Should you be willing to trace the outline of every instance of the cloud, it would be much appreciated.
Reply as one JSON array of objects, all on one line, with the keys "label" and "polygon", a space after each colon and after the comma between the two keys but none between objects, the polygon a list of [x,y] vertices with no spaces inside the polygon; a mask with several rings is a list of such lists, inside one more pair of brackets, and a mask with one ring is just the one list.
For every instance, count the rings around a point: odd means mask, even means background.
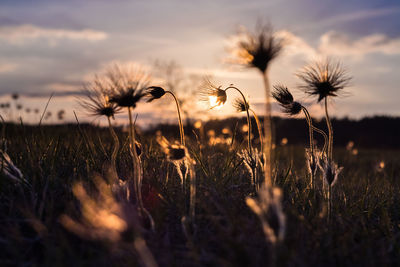
[{"label": "cloud", "polygon": [[349,35],[335,31],[329,31],[320,36],[317,46],[312,46],[303,38],[287,30],[283,30],[276,33],[277,37],[282,38],[286,41],[287,44],[284,50],[287,56],[291,57],[299,55],[309,59],[312,59],[321,55],[347,57],[351,57],[354,59],[360,59],[368,54],[376,53],[386,55],[400,55],[400,37],[396,37],[392,38],[380,33],[368,35],[357,39],[352,38]]},{"label": "cloud", "polygon": [[320,40],[320,44],[318,50],[322,53],[332,55],[361,57],[367,54],[376,53],[387,55],[400,55],[400,38],[391,38],[383,34],[374,34],[365,36],[356,40],[352,39],[347,35],[334,31],[330,31],[321,36]]},{"label": "cloud", "polygon": [[62,29],[46,28],[38,27],[34,25],[28,24],[13,26],[4,26],[0,27],[0,38],[12,44],[23,44],[27,42],[36,40],[41,39],[45,39],[51,44],[56,44],[57,41],[66,39],[71,40],[99,41],[107,38],[108,36],[105,32],[97,31],[91,29],[75,30]]},{"label": "cloud", "polygon": [[7,73],[12,72],[17,69],[17,64],[7,63],[1,64],[0,62],[0,73]]}]

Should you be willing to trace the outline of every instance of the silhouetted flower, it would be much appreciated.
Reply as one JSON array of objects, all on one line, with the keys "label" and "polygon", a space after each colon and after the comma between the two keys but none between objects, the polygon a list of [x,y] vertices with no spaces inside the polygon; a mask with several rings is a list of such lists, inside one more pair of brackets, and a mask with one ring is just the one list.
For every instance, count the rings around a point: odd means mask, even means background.
[{"label": "silhouetted flower", "polygon": [[249,104],[246,100],[246,102],[241,98],[236,98],[234,104],[233,103],[234,108],[238,111],[236,112],[244,112],[248,110],[249,108]]},{"label": "silhouetted flower", "polygon": [[165,95],[166,91],[161,87],[156,86],[152,86],[148,88],[147,88],[145,92],[148,97],[149,95],[147,102],[150,102],[156,99],[158,99]]},{"label": "silhouetted flower", "polygon": [[20,110],[24,107],[20,104],[19,104],[16,106],[17,110]]},{"label": "silhouetted flower", "polygon": [[27,108],[26,107],[25,112],[29,114],[31,111],[31,109],[29,108]]},{"label": "silhouetted flower", "polygon": [[149,76],[144,73],[143,71],[136,67],[131,67],[127,66],[123,67],[116,65],[109,69],[107,76],[110,81],[112,88],[110,94],[110,102],[115,103],[121,107],[130,107],[135,108],[138,101],[140,101],[145,95],[145,89],[148,88]]},{"label": "silhouetted flower", "polygon": [[100,81],[96,79],[96,80],[91,83],[86,85],[84,91],[85,95],[85,99],[79,99],[79,104],[87,111],[89,115],[94,116],[103,116],[110,117],[114,118],[114,115],[118,113],[120,109],[115,103],[111,103],[107,94]]},{"label": "silhouetted flower", "polygon": [[243,63],[249,67],[253,67],[258,69],[264,74],[268,68],[270,62],[278,56],[281,51],[283,47],[282,41],[277,39],[274,35],[272,28],[270,24],[263,24],[259,23],[256,27],[256,31],[252,33],[245,30],[239,33],[237,37],[241,38],[237,45],[236,55],[241,61]]},{"label": "silhouetted flower", "polygon": [[274,92],[273,90],[272,95],[282,108],[282,112],[283,112],[289,115],[296,115],[300,113],[302,109],[302,105],[294,100],[293,96],[292,95],[286,87],[282,85],[275,85],[274,88]]},{"label": "silhouetted flower", "polygon": [[59,120],[63,120],[64,119],[65,111],[64,110],[60,110],[59,112],[58,110],[57,116]]},{"label": "silhouetted flower", "polygon": [[206,79],[205,83],[202,87],[201,96],[202,100],[209,103],[210,105],[210,109],[212,109],[216,107],[221,106],[225,103],[227,99],[227,95],[225,90],[221,89],[221,86],[218,87],[213,84],[212,84],[210,80]]},{"label": "silhouetted flower", "polygon": [[300,86],[308,95],[313,96],[318,96],[318,102],[322,100],[328,96],[337,96],[340,91],[347,86],[348,86],[351,79],[346,73],[345,68],[344,70],[339,62],[333,62],[327,58],[326,60],[314,63],[303,68],[304,69],[297,74],[299,78],[303,80],[304,84]]}]

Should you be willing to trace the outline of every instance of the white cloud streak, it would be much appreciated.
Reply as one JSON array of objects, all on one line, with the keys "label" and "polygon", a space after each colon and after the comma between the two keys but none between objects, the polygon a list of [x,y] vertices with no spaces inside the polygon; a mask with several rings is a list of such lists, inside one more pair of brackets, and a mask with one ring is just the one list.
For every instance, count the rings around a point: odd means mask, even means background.
[{"label": "white cloud streak", "polygon": [[90,29],[76,30],[60,29],[48,28],[44,28],[29,24],[23,24],[25,25],[9,26],[4,26],[0,27],[0,39],[4,40],[12,44],[24,44],[28,42],[40,39],[44,39],[48,41],[52,44],[60,40],[75,40],[96,41],[100,41],[105,39],[108,37],[107,33]]}]

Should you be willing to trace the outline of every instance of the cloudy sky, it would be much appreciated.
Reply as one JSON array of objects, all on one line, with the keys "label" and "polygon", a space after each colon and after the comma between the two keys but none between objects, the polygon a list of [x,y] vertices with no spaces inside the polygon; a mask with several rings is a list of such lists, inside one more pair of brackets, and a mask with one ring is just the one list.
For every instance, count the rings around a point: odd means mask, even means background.
[{"label": "cloudy sky", "polygon": [[[375,114],[386,115],[400,115],[400,109],[398,104],[400,77],[398,70],[400,63],[400,6],[399,0],[362,0],[342,1],[282,0],[245,1],[241,0],[163,1],[93,0],[89,1],[67,0],[62,1],[48,0],[0,0],[0,102],[8,102],[10,93],[19,92],[22,96],[20,100],[25,106],[43,109],[48,97],[52,92],[57,93],[48,106],[54,112],[63,107],[67,112],[67,118],[73,119],[72,110],[80,111],[76,104],[76,93],[81,89],[82,83],[91,79],[94,73],[99,72],[113,62],[138,62],[144,65],[150,65],[156,60],[173,60],[182,66],[185,73],[199,75],[213,74],[217,83],[226,84],[234,83],[243,90],[261,114],[264,94],[261,78],[256,71],[233,67],[225,62],[229,55],[226,50],[231,44],[231,37],[241,25],[253,30],[258,18],[271,22],[278,35],[290,41],[282,55],[271,66],[271,83],[284,83],[295,91],[295,96],[307,103],[315,116],[321,115],[321,107],[305,98],[303,94],[295,89],[299,82],[294,74],[308,62],[327,55],[339,59],[353,77],[352,86],[348,88],[348,97],[337,99],[332,106],[332,113],[338,117],[358,118]],[[140,105],[138,112],[143,112],[144,121],[160,116],[160,108],[152,104]],[[221,114],[229,114],[234,111],[227,107]],[[172,111],[161,113],[174,116]],[[30,114],[29,120],[38,119]]]}]

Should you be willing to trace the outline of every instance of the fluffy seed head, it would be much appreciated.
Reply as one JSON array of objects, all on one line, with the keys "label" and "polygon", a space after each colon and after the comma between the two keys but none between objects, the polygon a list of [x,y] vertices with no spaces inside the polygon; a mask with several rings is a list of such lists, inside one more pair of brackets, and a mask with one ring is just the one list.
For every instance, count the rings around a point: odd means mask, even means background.
[{"label": "fluffy seed head", "polygon": [[205,102],[209,103],[211,109],[221,106],[225,103],[227,99],[227,95],[225,90],[221,89],[221,86],[218,86],[218,87],[211,83],[210,79],[206,79],[204,84],[202,86],[201,93],[200,91],[201,100],[205,101]]},{"label": "fluffy seed head", "polygon": [[323,177],[327,184],[331,186],[333,186],[337,181],[338,176],[343,169],[343,167],[338,167],[338,165],[331,160],[325,159],[319,166],[323,173]]},{"label": "fluffy seed head", "polygon": [[135,108],[137,103],[145,96],[145,89],[148,88],[149,76],[142,70],[138,67],[132,66],[123,66],[115,65],[109,69],[107,73],[107,77],[110,83],[111,87],[110,102],[115,103],[120,107],[128,107]]},{"label": "fluffy seed head", "polygon": [[248,110],[249,108],[249,104],[247,100],[246,102],[241,98],[236,98],[234,103],[233,105],[235,109],[239,112],[244,112]]},{"label": "fluffy seed head", "polygon": [[282,40],[277,39],[274,34],[272,28],[270,24],[266,24],[258,23],[256,27],[256,31],[253,33],[246,30],[241,31],[238,35],[239,39],[235,53],[239,60],[247,66],[249,67],[256,68],[262,72],[265,73],[271,61],[277,57],[280,53],[283,47]]},{"label": "fluffy seed head", "polygon": [[313,63],[303,68],[297,75],[304,83],[299,87],[307,94],[311,96],[318,96],[318,102],[329,96],[336,96],[347,86],[348,86],[351,79],[347,74],[345,70],[341,65],[340,62],[334,62],[327,58],[326,60]]},{"label": "fluffy seed head", "polygon": [[293,95],[290,92],[287,87],[286,87],[282,85],[275,85],[274,88],[274,92],[273,90],[272,95],[282,108],[282,112],[283,112],[291,116],[297,115],[297,114],[301,112],[302,108],[302,105],[298,102],[294,101]]}]

